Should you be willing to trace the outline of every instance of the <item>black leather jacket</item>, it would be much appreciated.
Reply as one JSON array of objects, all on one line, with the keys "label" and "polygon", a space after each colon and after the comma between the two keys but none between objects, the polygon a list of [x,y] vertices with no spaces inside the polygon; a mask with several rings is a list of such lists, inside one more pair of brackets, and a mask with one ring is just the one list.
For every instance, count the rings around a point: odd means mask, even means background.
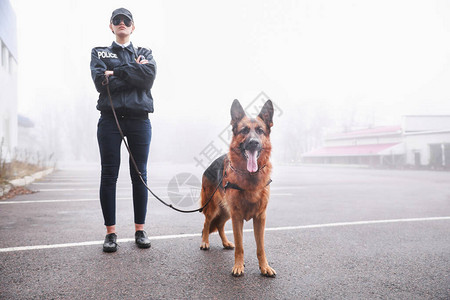
[{"label": "black leather jacket", "polygon": [[[111,108],[107,94],[106,87],[101,84],[105,77],[104,74],[106,70],[114,71],[114,76],[109,76],[109,84],[112,98],[115,110],[125,114],[141,113],[145,112],[150,113],[154,111],[151,90],[156,74],[156,63],[152,55],[152,50],[145,48],[134,48],[132,44],[124,48],[114,42],[108,47],[97,47],[92,49],[90,66],[92,78],[96,88],[100,94],[97,104],[97,109],[101,111],[110,112]],[[134,60],[141,55],[150,62],[147,64],[139,64]]]}]

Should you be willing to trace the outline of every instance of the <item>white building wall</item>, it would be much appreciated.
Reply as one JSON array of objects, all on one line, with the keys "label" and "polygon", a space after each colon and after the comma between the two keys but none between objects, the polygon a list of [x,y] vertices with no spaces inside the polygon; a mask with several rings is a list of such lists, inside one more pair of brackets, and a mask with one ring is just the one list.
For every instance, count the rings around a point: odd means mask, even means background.
[{"label": "white building wall", "polygon": [[18,124],[17,115],[17,104],[18,100],[17,89],[17,63],[11,54],[0,38],[1,47],[0,82],[0,143],[3,139],[3,147],[2,151],[3,155],[7,154],[11,155],[15,147],[17,147]]},{"label": "white building wall", "polygon": [[415,165],[415,153],[420,153],[420,166],[428,166],[430,163],[430,144],[437,144],[450,143],[450,131],[445,131],[443,132],[435,132],[423,134],[405,134],[404,138],[405,142],[406,150],[406,165]]},{"label": "white building wall", "polygon": [[402,118],[404,132],[434,131],[445,130],[450,128],[450,115],[441,115],[429,116],[425,115],[421,116],[419,115],[417,116],[403,116],[403,120]]}]

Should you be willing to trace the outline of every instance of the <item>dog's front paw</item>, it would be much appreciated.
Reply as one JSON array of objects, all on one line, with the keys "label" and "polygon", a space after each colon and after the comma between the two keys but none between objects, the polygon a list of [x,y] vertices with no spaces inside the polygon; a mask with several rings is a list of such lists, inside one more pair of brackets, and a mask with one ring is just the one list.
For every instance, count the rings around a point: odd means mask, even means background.
[{"label": "dog's front paw", "polygon": [[210,247],[209,243],[205,242],[202,242],[201,246],[200,247],[201,250],[209,250],[210,248]]},{"label": "dog's front paw", "polygon": [[236,264],[235,264],[232,270],[232,275],[235,277],[239,277],[243,275],[244,275],[244,265],[238,264],[240,265]]},{"label": "dog's front paw", "polygon": [[235,245],[231,242],[227,241],[229,242],[223,243],[223,245],[224,249],[231,250],[235,248]]},{"label": "dog's front paw", "polygon": [[261,275],[268,277],[276,277],[276,271],[268,265],[266,265],[262,267],[260,265]]}]

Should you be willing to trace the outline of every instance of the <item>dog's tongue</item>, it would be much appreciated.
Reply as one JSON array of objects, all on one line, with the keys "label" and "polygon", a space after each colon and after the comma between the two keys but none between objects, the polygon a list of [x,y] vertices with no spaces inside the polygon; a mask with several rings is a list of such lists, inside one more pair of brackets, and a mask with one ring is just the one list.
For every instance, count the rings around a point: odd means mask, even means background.
[{"label": "dog's tongue", "polygon": [[252,173],[257,171],[258,170],[257,157],[257,151],[251,152],[247,150],[245,151],[248,158],[247,161],[247,170]]}]

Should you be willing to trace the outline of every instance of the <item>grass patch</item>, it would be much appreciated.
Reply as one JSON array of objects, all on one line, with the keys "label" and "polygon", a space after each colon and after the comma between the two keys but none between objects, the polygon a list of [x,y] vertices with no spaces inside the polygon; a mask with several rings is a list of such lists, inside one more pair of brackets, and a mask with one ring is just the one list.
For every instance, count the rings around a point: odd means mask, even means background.
[{"label": "grass patch", "polygon": [[9,163],[3,162],[0,171],[0,180],[7,181],[28,176],[45,169],[45,167],[25,162],[15,160]]},{"label": "grass patch", "polygon": [[29,176],[37,172],[47,169],[49,164],[52,160],[53,154],[47,157],[42,155],[37,152],[32,152],[24,150],[15,149],[12,156],[10,152],[4,153],[5,148],[3,138],[0,144],[0,184],[7,184],[8,181]]}]

